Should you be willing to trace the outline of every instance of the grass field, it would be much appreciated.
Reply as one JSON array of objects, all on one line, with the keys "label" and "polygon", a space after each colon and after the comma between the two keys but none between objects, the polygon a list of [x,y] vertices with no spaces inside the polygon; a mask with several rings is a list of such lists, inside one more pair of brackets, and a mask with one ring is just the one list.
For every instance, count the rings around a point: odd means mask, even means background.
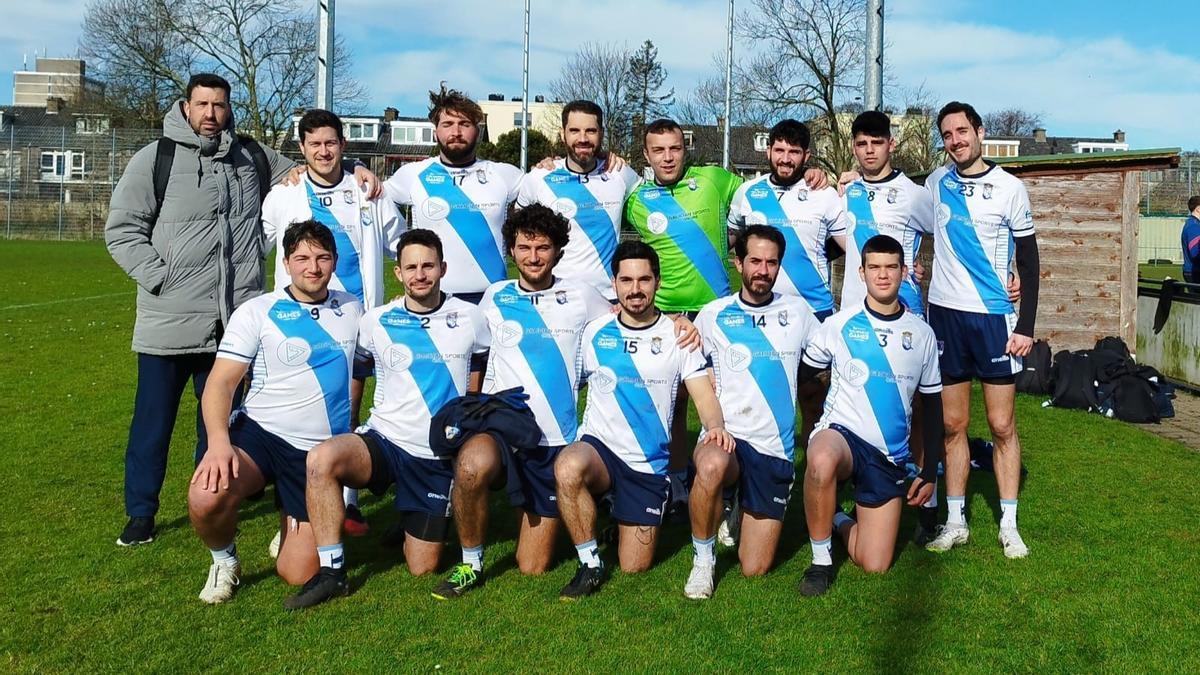
[{"label": "grass field", "polygon": [[[211,608],[196,600],[210,560],[186,520],[185,498],[191,460],[193,402],[186,397],[175,438],[156,543],[124,550],[112,543],[124,523],[121,473],[136,371],[129,345],[134,306],[133,287],[97,243],[0,242],[0,260],[10,279],[1,308],[0,413],[6,481],[0,525],[0,668],[9,671],[416,671],[467,672],[824,671],[831,672],[1200,671],[1200,515],[1196,488],[1200,454],[1125,424],[1075,412],[1040,408],[1037,399],[1019,398],[1018,417],[1029,473],[1022,495],[1020,523],[1032,555],[1024,561],[1005,561],[996,542],[998,509],[993,479],[988,473],[973,476],[968,517],[974,530],[971,545],[940,557],[905,545],[888,575],[868,577],[847,563],[829,596],[803,599],[795,587],[810,557],[797,484],[777,568],[765,578],[747,581],[738,574],[734,551],[720,551],[717,595],[705,604],[686,601],[681,592],[690,564],[690,537],[682,527],[666,531],[655,568],[639,576],[616,574],[600,594],[579,604],[561,604],[556,593],[574,574],[573,550],[562,541],[562,562],[542,578],[525,578],[515,568],[512,524],[507,507],[494,509],[488,585],[454,603],[437,603],[428,595],[436,579],[411,577],[395,551],[379,547],[378,535],[393,519],[386,502],[365,498],[372,534],[347,543],[354,595],[305,613],[287,614],[280,607],[289,590],[275,576],[265,548],[277,523],[268,499],[245,508],[239,540],[245,575],[235,601]],[[451,545],[445,562],[459,555]]]}]

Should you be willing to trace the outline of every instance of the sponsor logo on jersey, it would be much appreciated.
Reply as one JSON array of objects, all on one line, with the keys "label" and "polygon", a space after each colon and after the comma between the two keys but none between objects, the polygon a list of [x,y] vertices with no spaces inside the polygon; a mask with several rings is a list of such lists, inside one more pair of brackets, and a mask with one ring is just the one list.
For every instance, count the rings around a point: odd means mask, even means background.
[{"label": "sponsor logo on jersey", "polygon": [[852,184],[847,191],[847,196],[852,199],[857,199],[862,197],[864,193],[864,189],[860,186],[856,184]]},{"label": "sponsor logo on jersey", "polygon": [[786,506],[787,504],[787,500],[783,498],[777,497],[773,497],[772,500],[775,503],[781,504]]},{"label": "sponsor logo on jersey", "polygon": [[661,190],[657,189],[650,189],[642,192],[642,197],[644,201],[653,201],[658,199],[662,194]]},{"label": "sponsor logo on jersey", "polygon": [[771,190],[761,185],[753,188],[747,193],[751,198],[758,199],[764,199],[771,195]]},{"label": "sponsor logo on jersey", "polygon": [[570,180],[570,176],[564,174],[555,172],[556,173],[551,173],[546,176],[546,180],[551,183],[557,184],[561,184],[566,183]]},{"label": "sponsor logo on jersey", "polygon": [[568,300],[567,294],[565,290],[557,290],[555,293],[555,299],[558,304],[563,305],[567,304]]},{"label": "sponsor logo on jersey", "polygon": [[902,340],[901,340],[903,349],[911,351],[912,349],[912,333],[909,331],[903,331],[902,334]]},{"label": "sponsor logo on jersey", "polygon": [[572,200],[568,198],[559,198],[554,201],[552,205],[552,209],[567,219],[574,218],[578,210],[576,203]]},{"label": "sponsor logo on jersey", "polygon": [[305,363],[311,353],[311,349],[308,343],[304,339],[294,337],[285,339],[278,347],[277,355],[281,361],[290,366],[297,366]]},{"label": "sponsor logo on jersey", "polygon": [[448,498],[444,495],[432,492],[428,492],[426,496],[431,499],[435,499],[444,501],[448,501]]},{"label": "sponsor logo on jersey", "polygon": [[302,310],[298,309],[287,310],[283,309],[273,311],[273,317],[278,320],[291,321],[301,318],[306,313]]},{"label": "sponsor logo on jersey", "polygon": [[439,173],[429,173],[422,176],[422,180],[426,183],[432,185],[438,185],[443,184],[446,178],[446,175]]},{"label": "sponsor logo on jersey", "polygon": [[514,320],[506,320],[499,325],[497,332],[497,340],[501,346],[508,347],[516,346],[523,339],[524,331],[520,323]]},{"label": "sponsor logo on jersey", "polygon": [[611,393],[615,390],[618,381],[614,372],[609,367],[601,367],[594,372],[589,378],[588,383],[590,387],[594,387],[597,392],[606,394]]},{"label": "sponsor logo on jersey", "polygon": [[745,325],[746,315],[742,314],[728,314],[721,317],[722,324],[727,327],[737,327]]},{"label": "sponsor logo on jersey", "polygon": [[445,322],[448,328],[454,329],[458,327],[459,323],[458,318],[459,318],[457,310],[449,313],[445,316]]},{"label": "sponsor logo on jersey", "polygon": [[843,376],[849,385],[856,387],[860,387],[864,386],[870,376],[870,369],[863,360],[855,358],[850,360],[843,369]]},{"label": "sponsor logo on jersey", "polygon": [[607,350],[616,349],[619,345],[619,341],[617,338],[610,336],[600,336],[596,342],[598,348]]},{"label": "sponsor logo on jersey", "polygon": [[870,332],[863,328],[852,326],[847,333],[847,338],[854,341],[863,342],[868,341],[871,337]]},{"label": "sponsor logo on jersey", "polygon": [[669,223],[667,216],[663,213],[659,212],[652,212],[647,218],[647,228],[652,232],[656,234],[661,234],[665,232]]},{"label": "sponsor logo on jersey", "polygon": [[651,353],[656,355],[662,353],[662,338],[656,336],[651,339]]},{"label": "sponsor logo on jersey", "polygon": [[[434,220],[446,219],[452,209],[447,201],[439,197],[430,197],[422,204],[422,212],[428,218]],[[433,175],[428,178],[442,178],[441,176]]]},{"label": "sponsor logo on jersey", "polygon": [[515,304],[519,301],[519,296],[513,295],[497,295],[499,294],[493,296],[493,300],[498,303],[508,305]]},{"label": "sponsor logo on jersey", "polygon": [[389,369],[395,371],[403,371],[408,369],[414,359],[411,351],[406,345],[393,343],[385,349],[383,356],[384,362]]},{"label": "sponsor logo on jersey", "polygon": [[739,344],[732,344],[726,351],[726,362],[731,371],[738,372],[742,372],[748,369],[753,359],[753,355],[750,349],[746,345],[738,343]]},{"label": "sponsor logo on jersey", "polygon": [[942,183],[944,187],[951,190],[955,190],[958,184],[953,178],[948,175],[942,179]]}]

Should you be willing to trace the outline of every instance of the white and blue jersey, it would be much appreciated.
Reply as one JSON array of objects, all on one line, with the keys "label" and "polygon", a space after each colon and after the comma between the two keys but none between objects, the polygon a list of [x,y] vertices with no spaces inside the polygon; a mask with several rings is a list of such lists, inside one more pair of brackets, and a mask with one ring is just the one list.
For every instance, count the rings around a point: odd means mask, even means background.
[{"label": "white and blue jersey", "polygon": [[543,433],[539,446],[562,446],[577,439],[577,395],[580,366],[580,342],[583,329],[588,322],[611,313],[611,304],[589,285],[556,278],[551,288],[531,293],[522,289],[516,279],[493,284],[485,293],[479,307],[488,324],[492,339],[482,391],[490,394],[521,385],[530,397],[528,403]]},{"label": "white and blue jersey", "polygon": [[924,304],[920,286],[916,279],[914,265],[924,234],[932,234],[934,229],[932,200],[928,191],[917,185],[900,171],[893,171],[891,175],[879,181],[858,180],[848,184],[844,197],[848,225],[845,270],[841,292],[840,307],[856,307],[862,304],[866,296],[866,286],[857,272],[862,263],[861,249],[870,238],[879,234],[888,235],[900,243],[904,250],[904,263],[909,271],[900,286],[900,299],[914,313],[924,316]]},{"label": "white and blue jersey", "polygon": [[441,239],[448,270],[442,281],[442,290],[452,294],[481,293],[491,284],[508,277],[503,247],[502,228],[510,205],[516,198],[518,187],[523,175],[516,166],[479,159],[465,167],[444,165],[437,156],[421,161],[403,165],[383,184],[387,197],[398,204],[411,206],[411,227],[434,230]]},{"label": "white and blue jersey", "polygon": [[1014,250],[1014,238],[1034,235],[1034,228],[1028,194],[1021,180],[990,163],[988,170],[977,176],[962,176],[954,165],[937,169],[925,181],[932,196],[936,221],[933,271],[929,293],[930,304],[967,312],[991,314],[1012,314],[1016,311],[1007,296],[1008,275]]},{"label": "white and blue jersey", "polygon": [[400,218],[393,202],[385,198],[369,199],[352,174],[344,173],[341,183],[327,187],[316,182],[306,173],[298,185],[276,185],[264,201],[262,209],[262,222],[266,250],[275,247],[274,289],[282,289],[292,282],[283,263],[284,252],[283,239],[288,226],[296,222],[312,219],[328,226],[334,234],[337,250],[337,261],[330,288],[345,291],[353,295],[368,309],[376,306],[384,300],[382,261],[385,256],[394,259],[396,245],[401,229]]},{"label": "white and blue jersey", "polygon": [[843,309],[825,321],[814,335],[805,350],[803,360],[811,367],[831,370],[830,385],[822,415],[815,430],[823,430],[835,423],[846,428],[885,455],[892,464],[903,467],[909,458],[909,438],[913,395],[918,391],[928,394],[941,392],[942,386],[939,368],[937,343],[932,329],[921,319],[907,310],[889,317],[882,317],[862,305]]},{"label": "white and blue jersey", "polygon": [[245,302],[232,315],[217,352],[217,358],[252,364],[252,380],[241,409],[262,428],[300,450],[306,451],[333,436],[350,431],[350,382],[356,335],[363,310],[357,299],[347,293],[331,290],[323,303],[305,303],[294,300],[285,288],[261,295]]},{"label": "white and blue jersey", "polygon": [[773,226],[783,233],[786,245],[775,287],[776,292],[802,297],[814,313],[833,311],[835,305],[830,286],[829,262],[825,250],[827,238],[845,235],[847,219],[836,189],[811,190],[803,180],[789,186],[778,186],[772,182],[768,174],[740,185],[734,196],[729,213],[729,228],[736,229],[755,224]]},{"label": "white and blue jersey", "polygon": [[794,462],[797,379],[799,364],[805,346],[820,323],[800,298],[776,293],[770,301],[760,306],[748,304],[738,295],[718,299],[705,306],[697,316],[695,324],[703,339],[703,351],[712,363],[717,396],[725,416],[725,429],[736,438],[749,443],[758,453]]},{"label": "white and blue jersey", "polygon": [[414,456],[429,459],[439,459],[429,448],[430,421],[447,402],[466,393],[473,355],[488,351],[489,337],[486,322],[476,305],[448,296],[436,310],[426,313],[408,310],[401,297],[364,314],[359,329],[359,347],[373,354],[376,366],[376,385],[372,410],[366,425]]},{"label": "white and blue jersey", "polygon": [[569,240],[554,271],[564,279],[575,280],[592,286],[610,300],[615,300],[610,265],[619,237],[625,201],[641,180],[633,169],[626,167],[618,172],[608,173],[605,163],[599,161],[590,173],[580,174],[567,169],[564,160],[557,160],[553,171],[535,168],[522,180],[516,202],[519,208],[536,203],[544,205],[568,219],[570,224]]},{"label": "white and blue jersey", "polygon": [[589,384],[580,434],[595,436],[630,468],[640,473],[666,475],[669,458],[669,443],[676,389],[683,380],[707,376],[705,360],[699,351],[688,351],[676,345],[674,321],[662,314],[653,325],[634,329],[623,324],[616,314],[591,321],[584,329],[582,351],[582,376]]}]

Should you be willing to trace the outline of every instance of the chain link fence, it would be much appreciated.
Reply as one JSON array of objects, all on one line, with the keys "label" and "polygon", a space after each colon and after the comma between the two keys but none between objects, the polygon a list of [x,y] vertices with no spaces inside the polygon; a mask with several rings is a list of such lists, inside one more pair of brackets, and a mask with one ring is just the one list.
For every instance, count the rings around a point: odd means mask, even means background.
[{"label": "chain link fence", "polygon": [[1179,217],[1181,219],[1188,215],[1187,202],[1190,197],[1200,193],[1200,157],[1190,154],[1181,157],[1179,168],[1142,172],[1142,181],[1140,211],[1143,216]]}]

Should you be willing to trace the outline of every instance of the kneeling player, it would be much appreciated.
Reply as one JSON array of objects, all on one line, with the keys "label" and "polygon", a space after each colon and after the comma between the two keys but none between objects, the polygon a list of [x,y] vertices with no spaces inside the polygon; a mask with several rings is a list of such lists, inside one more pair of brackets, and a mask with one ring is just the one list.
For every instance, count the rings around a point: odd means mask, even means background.
[{"label": "kneeling player", "polygon": [[[334,236],[327,226],[311,220],[290,225],[283,239],[284,263],[292,283],[286,287],[247,301],[233,313],[224,335],[201,403],[210,447],[192,477],[188,498],[189,514],[194,528],[212,553],[213,561],[200,599],[213,605],[231,598],[239,582],[240,566],[235,543],[238,507],[244,499],[260,493],[267,483],[274,483],[282,505],[285,534],[277,561],[278,574],[290,584],[301,584],[317,570],[317,558],[305,502],[305,464],[309,449],[331,436],[349,431],[351,366],[361,307],[354,295],[327,289],[337,260]],[[230,418],[232,397],[252,362],[254,369],[252,384],[241,408]]]},{"label": "kneeling player", "polygon": [[589,322],[583,334],[582,366],[588,389],[580,440],[565,447],[554,464],[559,510],[581,560],[576,576],[559,594],[563,600],[577,599],[595,592],[606,578],[594,536],[596,496],[612,493],[612,516],[618,521],[618,559],[624,572],[642,572],[650,567],[669,492],[668,462],[674,393],[683,380],[711,441],[728,453],[734,446],[733,437],[724,430],[724,420],[701,354],[676,345],[674,324],[655,307],[654,301],[660,282],[659,260],[655,251],[643,242],[632,241],[619,244],[613,258],[614,286],[621,312]]},{"label": "kneeling player", "polygon": [[431,417],[447,402],[467,392],[469,379],[475,391],[489,341],[485,320],[475,305],[441,293],[440,282],[446,272],[441,241],[431,230],[415,229],[402,234],[398,244],[396,272],[407,294],[364,315],[359,327],[359,347],[374,356],[377,384],[370,419],[356,433],[337,436],[316,447],[309,455],[307,501],[321,567],[298,593],[285,601],[285,609],[303,609],[348,592],[341,535],[344,513],[342,487],[368,488],[379,495],[395,484],[395,502],[405,534],[404,556],[412,575],[428,574],[436,569],[450,520],[450,497],[454,474],[452,460],[434,455],[429,445]]},{"label": "kneeling player", "polygon": [[741,509],[739,558],[744,576],[764,575],[771,567],[782,528],[784,514],[795,475],[794,463],[797,373],[803,348],[820,324],[802,298],[773,292],[786,244],[783,233],[768,225],[752,225],[740,230],[734,243],[735,264],[742,278],[740,293],[713,301],[700,310],[696,323],[703,337],[705,354],[712,364],[721,410],[738,411],[726,420],[727,429],[737,440],[733,453],[707,440],[695,452],[696,475],[689,502],[695,559],[683,593],[691,599],[708,599],[713,593],[716,532],[723,508],[722,491],[737,485]]},{"label": "kneeling player", "polygon": [[[906,270],[901,243],[886,235],[876,235],[864,244],[859,272],[868,289],[864,305],[844,308],[821,326],[805,349],[800,378],[806,379],[827,368],[831,370],[830,396],[808,447],[804,487],[805,512],[812,545],[813,564],[804,572],[800,592],[811,597],[826,592],[833,581],[831,530],[835,528],[844,539],[851,559],[867,572],[884,572],[891,566],[903,501],[918,507],[931,497],[944,440],[937,347],[933,333],[926,323],[904,308],[897,295]],[[924,464],[920,476],[905,490],[905,465],[910,457],[908,445],[913,395],[920,391],[925,435]],[[838,483],[849,480],[853,481],[856,519],[836,511]]]}]

